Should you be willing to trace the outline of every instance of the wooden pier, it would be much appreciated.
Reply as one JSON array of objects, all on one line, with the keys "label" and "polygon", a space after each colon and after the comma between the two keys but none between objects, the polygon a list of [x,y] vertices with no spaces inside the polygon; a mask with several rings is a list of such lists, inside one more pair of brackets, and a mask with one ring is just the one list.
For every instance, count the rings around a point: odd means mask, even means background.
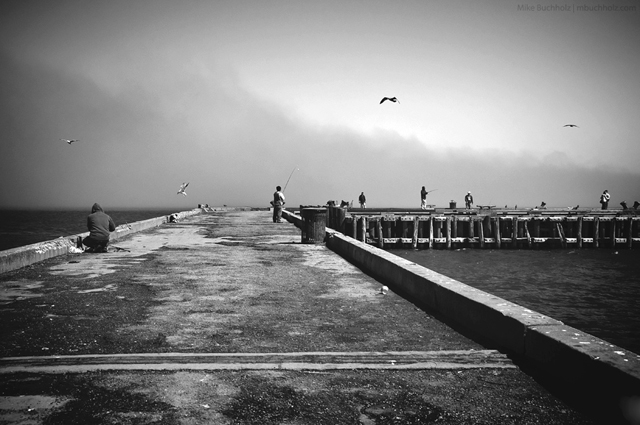
[{"label": "wooden pier", "polygon": [[477,248],[504,249],[564,248],[568,249],[593,248],[628,249],[640,247],[640,214],[620,211],[605,212],[597,211],[547,211],[543,210],[495,211],[434,210],[430,211],[384,211],[352,210],[336,207],[327,207],[327,226],[357,240],[382,248],[444,249]]}]

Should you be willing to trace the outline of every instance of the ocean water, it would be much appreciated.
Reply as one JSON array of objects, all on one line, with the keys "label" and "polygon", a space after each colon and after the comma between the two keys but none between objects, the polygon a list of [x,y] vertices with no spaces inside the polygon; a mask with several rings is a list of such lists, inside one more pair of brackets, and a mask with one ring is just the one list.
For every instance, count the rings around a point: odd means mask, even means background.
[{"label": "ocean water", "polygon": [[[67,236],[87,232],[86,219],[91,210],[85,210],[0,210],[0,251],[8,249],[50,240],[63,236]],[[130,209],[128,210],[105,210],[107,214],[111,216],[117,226],[123,224],[168,215],[178,211],[174,209]]]},{"label": "ocean water", "polygon": [[625,249],[614,251],[609,249],[555,250],[494,250],[466,249],[462,250],[390,250],[394,254],[464,283],[561,321],[568,325],[640,354],[640,251]]}]

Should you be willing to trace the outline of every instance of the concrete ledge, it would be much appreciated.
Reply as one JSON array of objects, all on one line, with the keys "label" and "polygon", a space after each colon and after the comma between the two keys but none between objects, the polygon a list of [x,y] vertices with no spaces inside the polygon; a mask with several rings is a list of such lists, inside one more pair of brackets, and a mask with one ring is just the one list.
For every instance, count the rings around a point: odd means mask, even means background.
[{"label": "concrete ledge", "polygon": [[387,283],[396,291],[456,324],[475,333],[500,348],[510,351],[526,362],[536,366],[542,373],[552,375],[553,379],[582,393],[596,394],[610,400],[609,406],[614,406],[619,398],[631,395],[640,396],[640,355],[618,347],[596,337],[565,325],[559,321],[500,298],[476,289],[385,251],[341,234],[331,229],[327,229],[327,247],[373,276]]},{"label": "concrete ledge", "polygon": [[288,221],[289,222],[295,225],[297,228],[302,229],[303,227],[303,220],[301,216],[294,214],[294,213],[283,208],[282,213],[282,217]]},{"label": "concrete ledge", "polygon": [[[76,249],[76,243],[78,236],[83,238],[88,236],[88,232],[72,235],[48,241],[28,245],[21,247],[0,251],[0,274],[26,266],[43,260],[72,252]],[[129,223],[129,227],[119,225],[114,232],[111,233],[110,241],[116,241],[132,233],[159,226],[168,221],[166,216],[163,216],[135,222]],[[195,209],[176,213],[179,219],[181,219],[201,213],[203,209]]]}]

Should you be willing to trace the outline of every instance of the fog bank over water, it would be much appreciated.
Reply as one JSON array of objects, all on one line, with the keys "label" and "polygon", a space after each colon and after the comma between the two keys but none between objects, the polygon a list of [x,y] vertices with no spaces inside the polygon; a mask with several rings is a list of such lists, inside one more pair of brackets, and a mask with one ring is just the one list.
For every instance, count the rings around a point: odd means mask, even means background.
[{"label": "fog bank over water", "polygon": [[[611,205],[640,200],[638,168],[640,91],[636,72],[640,67],[640,13],[526,13],[510,2],[492,1],[481,7],[475,3],[405,2],[401,8],[384,1],[370,1],[366,15],[352,2],[305,3],[271,2],[184,2],[179,8],[174,2],[7,2],[0,6],[0,180],[0,208],[88,208],[96,201],[108,208],[159,208],[188,209],[198,205],[267,206],[276,185],[286,186],[288,205],[321,204],[331,199],[352,201],[364,190],[370,207],[418,207],[420,188],[434,189],[427,202],[445,207],[452,199],[462,205],[464,193],[471,190],[477,203],[526,207],[536,205],[597,207],[599,194],[606,188],[612,193]],[[186,197],[175,194],[183,182],[190,182]],[[378,103],[383,96],[397,96],[401,103]],[[69,146],[61,138],[80,139]]]}]

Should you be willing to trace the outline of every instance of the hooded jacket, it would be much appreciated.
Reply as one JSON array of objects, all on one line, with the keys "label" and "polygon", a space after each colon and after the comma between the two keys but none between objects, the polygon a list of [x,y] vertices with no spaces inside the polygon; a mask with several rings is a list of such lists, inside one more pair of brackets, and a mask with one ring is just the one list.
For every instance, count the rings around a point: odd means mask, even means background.
[{"label": "hooded jacket", "polygon": [[115,231],[115,224],[111,217],[104,212],[101,206],[97,203],[95,203],[92,208],[92,212],[87,218],[87,226],[90,233],[89,236],[96,240],[104,240],[108,241],[110,237],[110,232]]}]

